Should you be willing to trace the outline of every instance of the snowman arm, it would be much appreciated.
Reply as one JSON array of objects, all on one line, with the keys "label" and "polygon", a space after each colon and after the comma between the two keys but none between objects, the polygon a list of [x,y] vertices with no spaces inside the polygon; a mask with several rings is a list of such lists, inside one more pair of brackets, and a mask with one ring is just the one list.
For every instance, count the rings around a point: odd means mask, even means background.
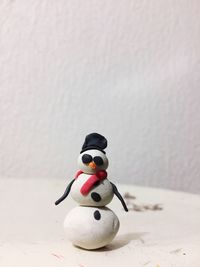
[{"label": "snowman arm", "polygon": [[111,184],[113,188],[113,192],[118,198],[120,200],[123,207],[126,212],[128,212],[128,209],[125,202],[123,198],[119,192],[116,186],[111,182]]},{"label": "snowman arm", "polygon": [[61,203],[68,195],[71,189],[71,187],[73,183],[75,180],[74,178],[69,184],[66,189],[64,193],[55,203],[55,205],[57,205]]}]

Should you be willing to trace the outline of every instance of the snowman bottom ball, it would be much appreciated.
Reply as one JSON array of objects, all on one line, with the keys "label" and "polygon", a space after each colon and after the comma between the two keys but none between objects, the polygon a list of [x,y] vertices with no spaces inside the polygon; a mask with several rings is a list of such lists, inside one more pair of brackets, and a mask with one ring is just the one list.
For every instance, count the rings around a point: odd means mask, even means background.
[{"label": "snowman bottom ball", "polygon": [[106,207],[93,207],[79,206],[70,211],[67,215],[64,222],[64,228],[67,238],[76,246],[86,249],[90,250],[100,248],[105,246],[111,242],[117,233],[119,229],[119,222],[118,218],[113,211]]}]

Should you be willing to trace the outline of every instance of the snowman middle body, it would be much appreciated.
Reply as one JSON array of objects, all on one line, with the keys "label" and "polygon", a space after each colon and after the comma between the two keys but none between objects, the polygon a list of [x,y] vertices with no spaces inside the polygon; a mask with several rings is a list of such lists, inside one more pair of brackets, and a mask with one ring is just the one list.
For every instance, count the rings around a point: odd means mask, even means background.
[{"label": "snowman middle body", "polygon": [[101,207],[105,206],[112,201],[114,193],[113,194],[113,189],[112,185],[108,179],[106,178],[100,181],[99,181],[95,184],[87,195],[83,195],[81,192],[82,187],[90,177],[92,175],[90,174],[83,173],[78,176],[78,177],[74,182],[71,189],[71,195],[72,197],[79,205],[84,206],[92,206]]}]

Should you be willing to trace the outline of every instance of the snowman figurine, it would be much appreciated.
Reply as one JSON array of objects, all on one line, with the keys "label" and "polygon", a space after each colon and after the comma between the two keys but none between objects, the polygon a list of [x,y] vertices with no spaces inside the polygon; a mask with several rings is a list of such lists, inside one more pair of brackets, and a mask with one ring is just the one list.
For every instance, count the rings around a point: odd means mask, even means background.
[{"label": "snowman figurine", "polygon": [[80,205],[69,212],[66,217],[64,223],[64,229],[68,238],[74,245],[88,250],[97,249],[105,246],[111,242],[117,233],[119,228],[119,219],[112,210],[106,207],[112,200],[114,194],[118,197],[126,211],[128,211],[126,204],[115,185],[107,179],[108,159],[104,150],[107,146],[107,141],[105,137],[97,133],[92,133],[87,135],[78,159],[78,164],[79,170],[74,178],[67,187],[64,193],[55,203],[57,205],[65,199],[71,191],[71,197]]}]

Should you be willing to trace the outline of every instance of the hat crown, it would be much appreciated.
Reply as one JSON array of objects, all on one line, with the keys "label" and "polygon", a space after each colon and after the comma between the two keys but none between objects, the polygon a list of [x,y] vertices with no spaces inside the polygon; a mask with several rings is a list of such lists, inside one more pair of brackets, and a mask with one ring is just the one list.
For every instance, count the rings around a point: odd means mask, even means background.
[{"label": "hat crown", "polygon": [[92,149],[96,149],[102,151],[104,153],[106,152],[104,151],[103,151],[107,146],[107,139],[103,136],[97,133],[90,133],[92,134],[88,134],[85,139],[84,144],[83,144],[81,153],[87,150]]}]

